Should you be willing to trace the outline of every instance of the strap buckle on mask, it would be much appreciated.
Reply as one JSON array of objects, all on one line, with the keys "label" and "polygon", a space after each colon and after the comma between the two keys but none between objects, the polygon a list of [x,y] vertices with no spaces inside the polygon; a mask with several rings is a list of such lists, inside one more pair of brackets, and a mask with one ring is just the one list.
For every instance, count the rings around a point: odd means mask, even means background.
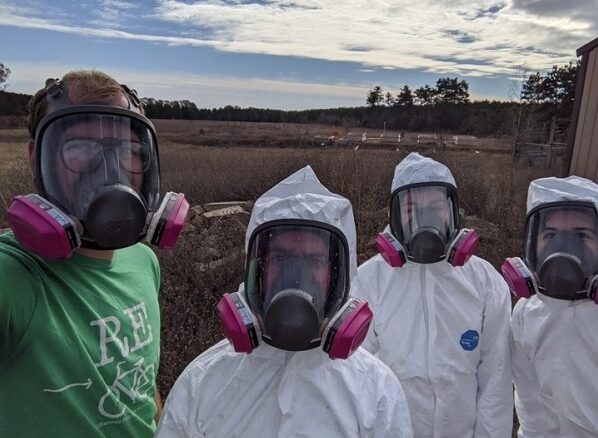
[{"label": "strap buckle on mask", "polygon": [[[60,79],[56,78],[48,78],[45,82],[45,87],[48,101],[51,105],[51,111],[73,106],[72,102],[69,99],[67,89]],[[133,106],[136,112],[140,113],[141,104],[141,100],[136,90],[129,87],[125,84],[119,84],[123,91],[127,99],[129,110]]]},{"label": "strap buckle on mask", "polygon": [[57,78],[48,78],[45,82],[45,88],[48,95],[54,98],[55,98],[62,92],[61,85],[61,81]]},{"label": "strap buckle on mask", "polygon": [[135,109],[139,110],[141,106],[141,100],[138,95],[137,91],[134,89],[129,88],[126,84],[120,84],[121,87],[127,96],[129,103],[129,109],[131,109],[131,102],[135,108]]},{"label": "strap buckle on mask", "polygon": [[45,87],[47,95],[46,99],[49,105],[48,112],[54,111],[72,106],[72,104],[69,99],[66,87],[59,78],[48,78],[45,82]]}]

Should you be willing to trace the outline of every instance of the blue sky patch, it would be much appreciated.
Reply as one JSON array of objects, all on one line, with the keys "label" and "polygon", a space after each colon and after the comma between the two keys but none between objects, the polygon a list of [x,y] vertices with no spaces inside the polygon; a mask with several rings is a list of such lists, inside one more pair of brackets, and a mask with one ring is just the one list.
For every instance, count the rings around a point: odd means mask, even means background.
[{"label": "blue sky patch", "polygon": [[395,95],[405,83],[414,89],[426,84],[434,85],[439,77],[454,77],[468,81],[471,100],[508,100],[519,68],[544,71],[575,60],[575,50],[593,39],[598,32],[598,15],[588,13],[588,0],[573,4],[566,0],[553,0],[548,8],[532,6],[528,0],[501,1],[481,0],[474,9],[466,2],[451,0],[440,2],[425,0],[404,6],[399,2],[374,2],[355,0],[346,4],[308,0],[147,0],[83,0],[79,3],[66,0],[0,0],[0,61],[13,71],[8,81],[8,91],[34,93],[49,75],[59,77],[72,69],[99,69],[134,87],[144,96],[170,100],[188,99],[205,108],[233,105],[286,109],[326,108],[344,106],[363,106],[368,91],[376,84]]}]

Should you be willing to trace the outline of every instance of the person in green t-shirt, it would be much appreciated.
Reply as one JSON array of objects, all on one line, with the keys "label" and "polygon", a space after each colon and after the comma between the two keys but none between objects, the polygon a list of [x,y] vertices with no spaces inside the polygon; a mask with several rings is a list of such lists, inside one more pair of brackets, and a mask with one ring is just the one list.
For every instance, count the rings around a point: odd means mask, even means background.
[{"label": "person in green t-shirt", "polygon": [[29,103],[29,155],[38,193],[15,197],[6,215],[12,231],[0,235],[0,437],[153,437],[161,403],[155,382],[159,364],[160,318],[158,300],[160,273],[156,256],[150,248],[140,242],[144,239],[163,248],[172,247],[183,225],[188,206],[182,194],[167,193],[161,201],[158,150],[154,127],[145,116],[136,92],[98,71],[73,71],[59,79],[49,79]]}]

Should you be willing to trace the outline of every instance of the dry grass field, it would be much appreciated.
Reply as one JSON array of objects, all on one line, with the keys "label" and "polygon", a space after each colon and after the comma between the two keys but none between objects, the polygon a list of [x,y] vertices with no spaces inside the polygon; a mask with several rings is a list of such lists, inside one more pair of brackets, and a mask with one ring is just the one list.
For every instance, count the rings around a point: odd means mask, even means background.
[{"label": "dry grass field", "polygon": [[[520,254],[527,187],[530,180],[547,175],[560,175],[559,163],[551,169],[530,166],[526,163],[514,163],[508,151],[508,140],[482,139],[479,147],[468,150],[455,150],[402,144],[397,151],[395,146],[367,145],[356,150],[352,147],[312,147],[311,138],[316,135],[343,135],[347,129],[330,126],[187,121],[156,121],[160,144],[163,190],[183,191],[194,207],[178,248],[169,252],[159,252],[162,268],[162,356],[159,383],[164,397],[187,363],[222,336],[216,319],[215,304],[222,293],[234,291],[242,280],[244,235],[249,213],[243,213],[216,219],[208,219],[202,216],[202,204],[219,201],[251,201],[280,180],[309,163],[323,183],[331,190],[349,198],[353,203],[358,230],[360,262],[375,254],[374,238],[386,223],[388,198],[394,167],[410,151],[417,150],[449,166],[454,173],[459,189],[461,207],[465,209],[466,225],[477,228],[481,235],[481,246],[478,254],[492,262],[497,268],[505,256]],[[0,201],[3,212],[13,195],[33,190],[33,182],[26,158],[27,137],[24,130],[0,130]],[[507,153],[489,152],[501,148]]]}]

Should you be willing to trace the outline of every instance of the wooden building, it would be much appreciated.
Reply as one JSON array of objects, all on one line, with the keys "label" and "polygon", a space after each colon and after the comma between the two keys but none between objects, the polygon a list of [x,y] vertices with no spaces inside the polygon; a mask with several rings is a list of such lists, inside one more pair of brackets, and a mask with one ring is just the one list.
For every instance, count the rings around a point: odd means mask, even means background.
[{"label": "wooden building", "polygon": [[574,107],[572,116],[568,147],[568,173],[585,177],[598,183],[598,38],[577,49],[577,55],[582,57],[577,81]]}]

